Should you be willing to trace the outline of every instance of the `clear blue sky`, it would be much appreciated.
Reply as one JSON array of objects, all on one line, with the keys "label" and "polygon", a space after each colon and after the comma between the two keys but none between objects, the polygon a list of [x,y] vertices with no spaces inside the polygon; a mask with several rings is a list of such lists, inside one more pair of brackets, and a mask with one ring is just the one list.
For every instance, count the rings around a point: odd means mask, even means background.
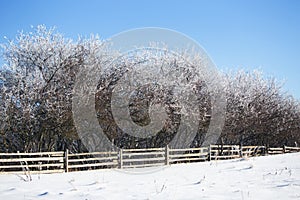
[{"label": "clear blue sky", "polygon": [[235,1],[231,0],[208,1],[177,1],[173,0],[169,1],[141,1],[118,1],[108,0],[104,1],[96,0],[46,0],[42,1],[34,0],[19,1],[13,0],[0,0],[0,43],[6,42],[3,37],[14,38],[18,30],[28,31],[32,25],[44,24],[48,26],[56,26],[65,36],[74,38],[78,35],[88,35],[92,33],[97,33],[104,39],[125,30],[142,27],[162,27],[176,30],[186,34],[193,38],[201,44],[211,57],[215,63],[220,69],[243,68],[249,69],[260,68],[265,74],[274,76],[280,80],[286,80],[285,90],[300,100],[300,1],[268,0]]}]

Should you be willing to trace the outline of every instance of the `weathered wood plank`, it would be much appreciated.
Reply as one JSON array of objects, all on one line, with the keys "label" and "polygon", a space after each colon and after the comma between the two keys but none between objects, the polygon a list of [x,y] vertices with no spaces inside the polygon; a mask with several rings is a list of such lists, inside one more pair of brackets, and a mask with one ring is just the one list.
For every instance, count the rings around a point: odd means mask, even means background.
[{"label": "weathered wood plank", "polygon": [[194,153],[180,154],[172,154],[171,153],[170,158],[179,157],[191,157],[200,156],[204,156],[208,155],[208,151],[207,153]]},{"label": "weathered wood plank", "polygon": [[73,159],[68,159],[68,161],[69,163],[80,162],[97,161],[112,160],[116,160],[119,158],[116,156],[112,157],[101,157],[85,158],[77,159],[71,158]]},{"label": "weathered wood plank", "polygon": [[165,164],[163,163],[151,163],[153,164],[149,164],[137,165],[128,165],[122,167],[124,168],[136,168],[151,167],[162,166]]},{"label": "weathered wood plank", "polygon": [[65,153],[62,151],[58,151],[60,152],[43,152],[27,153],[23,153],[25,152],[19,153],[0,153],[0,156],[29,156],[44,155],[59,156],[61,156]]},{"label": "weathered wood plank", "polygon": [[[64,169],[57,169],[53,170],[49,170],[35,171],[30,171],[30,174],[44,174],[59,173],[63,173],[64,171]],[[24,171],[1,171],[0,174],[24,174]]]},{"label": "weathered wood plank", "polygon": [[238,155],[225,155],[227,156],[223,155],[219,155],[213,156],[212,154],[211,158],[214,159],[212,158],[216,159],[220,159],[225,158],[223,159],[236,158],[240,158],[240,156]]},{"label": "weathered wood plank", "polygon": [[193,148],[179,149],[169,149],[170,152],[174,152],[189,151],[207,151],[210,149],[203,147],[199,148]]},{"label": "weathered wood plank", "polygon": [[116,155],[119,153],[117,152],[111,151],[113,152],[94,152],[84,153],[80,153],[68,154],[69,157],[74,157],[83,156],[98,155]]},{"label": "weathered wood plank", "polygon": [[239,148],[239,145],[210,145],[211,148]]},{"label": "weathered wood plank", "polygon": [[283,151],[283,148],[275,148],[271,147],[273,148],[268,148],[268,150],[273,151]]},{"label": "weathered wood plank", "polygon": [[148,152],[151,151],[164,151],[164,148],[150,148],[148,149],[123,149],[123,152],[133,152],[144,151]]},{"label": "weathered wood plank", "polygon": [[145,158],[131,159],[124,159],[123,157],[123,163],[130,162],[138,162],[153,161],[165,161],[165,158],[164,157],[161,157],[157,158]]},{"label": "weathered wood plank", "polygon": [[170,163],[175,162],[191,161],[204,161],[208,159],[206,158],[180,158],[178,159],[172,159],[171,158]]},{"label": "weathered wood plank", "polygon": [[98,163],[86,164],[70,165],[67,167],[70,169],[78,168],[93,167],[108,166],[113,166],[113,165],[117,166],[119,164],[116,162],[107,162],[103,163]]},{"label": "weathered wood plank", "polygon": [[285,149],[292,150],[300,150],[300,147],[287,147],[286,145]]},{"label": "weathered wood plank", "polygon": [[34,162],[32,161],[56,161],[63,162],[63,157],[36,157],[32,158],[12,158],[0,159],[0,163],[3,162],[23,162],[27,161],[26,162],[30,161]]},{"label": "weathered wood plank", "polygon": [[63,168],[63,163],[53,163],[51,164],[38,164],[22,165],[8,165],[0,166],[0,169],[4,169],[17,168],[22,168],[27,167],[32,168],[47,167],[58,167]]},{"label": "weathered wood plank", "polygon": [[124,156],[128,156],[143,155],[163,155],[166,153],[164,152],[133,152],[135,153],[130,152],[124,153],[124,151],[122,155]]}]

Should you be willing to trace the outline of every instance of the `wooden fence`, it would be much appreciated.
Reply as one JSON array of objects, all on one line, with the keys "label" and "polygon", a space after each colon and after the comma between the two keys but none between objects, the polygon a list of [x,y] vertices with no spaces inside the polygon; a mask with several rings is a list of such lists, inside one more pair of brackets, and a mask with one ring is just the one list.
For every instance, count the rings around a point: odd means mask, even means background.
[{"label": "wooden fence", "polygon": [[21,172],[21,173],[25,171],[34,173],[36,172],[51,173],[64,172],[64,152],[62,151],[60,152],[49,152],[27,153],[19,153],[21,152],[13,153],[0,153],[0,173],[7,172],[7,173],[12,172],[16,173],[17,172]]},{"label": "wooden fence", "polygon": [[75,171],[92,170],[111,168],[134,168],[156,166],[177,164],[178,163],[201,162],[215,160],[233,159],[237,158],[258,156],[279,154],[296,152],[300,152],[300,147],[289,147],[285,146],[281,148],[267,148],[264,146],[250,146],[228,145],[210,145],[209,147],[178,149],[172,149],[168,147],[162,148],[136,149],[121,149],[117,151],[105,152],[78,153],[72,154],[67,151],[55,152],[23,153],[0,153],[0,173],[51,173]]}]

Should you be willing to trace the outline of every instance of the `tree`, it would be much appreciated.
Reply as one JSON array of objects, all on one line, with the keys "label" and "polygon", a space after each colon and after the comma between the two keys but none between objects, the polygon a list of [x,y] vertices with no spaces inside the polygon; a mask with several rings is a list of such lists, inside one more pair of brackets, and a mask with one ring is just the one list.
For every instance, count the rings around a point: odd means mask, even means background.
[{"label": "tree", "polygon": [[[20,33],[15,40],[2,45],[6,64],[0,71],[0,147],[0,151],[49,151],[69,149],[73,152],[83,151],[87,150],[79,136],[72,110],[72,106],[76,82],[83,71],[91,72],[91,66],[95,66],[103,72],[90,80],[88,75],[81,77],[84,84],[75,94],[86,102],[78,102],[83,105],[80,115],[88,115],[90,110],[84,110],[85,103],[96,102],[91,108],[95,110],[99,124],[109,140],[118,147],[131,148],[162,147],[172,141],[181,142],[186,140],[190,146],[202,146],[207,139],[207,134],[210,129],[213,115],[218,116],[222,115],[222,109],[218,110],[215,102],[217,97],[225,95],[227,100],[225,124],[223,128],[221,123],[214,129],[222,128],[222,134],[218,142],[232,144],[238,143],[256,145],[293,145],[300,142],[300,105],[298,101],[282,92],[280,84],[272,78],[266,78],[258,71],[250,72],[240,71],[233,73],[224,73],[219,77],[212,77],[210,72],[203,69],[203,59],[198,55],[189,55],[183,52],[175,54],[167,49],[148,48],[125,55],[109,49],[109,43],[102,41],[96,36],[84,39],[73,40],[65,38],[53,29],[48,29],[44,26],[39,26],[31,33]],[[86,90],[89,85],[89,81],[96,82],[97,90],[85,100]],[[137,137],[130,134],[132,132],[146,134],[147,137]],[[175,137],[181,132],[186,132],[184,139]],[[152,123],[156,124],[150,132],[146,127]],[[116,111],[125,114],[118,118]],[[154,111],[150,112],[153,107]]]},{"label": "tree", "polygon": [[242,143],[252,145],[266,145],[277,146],[285,144],[286,145],[294,145],[294,142],[299,142],[299,119],[300,113],[296,106],[299,106],[299,102],[282,92],[281,87],[282,84],[278,83],[274,78],[263,78],[263,74],[259,71],[247,72],[241,70],[235,73],[230,73],[225,75],[225,79],[227,80],[227,116],[222,138],[225,143]]},{"label": "tree", "polygon": [[[15,148],[11,148],[14,142],[10,140],[10,147],[9,151],[14,151],[18,150],[29,151],[54,150],[67,148],[71,148],[74,142],[78,141],[72,119],[71,105],[72,93],[72,86],[74,83],[76,73],[81,66],[90,59],[90,52],[95,52],[102,48],[102,41],[97,37],[92,37],[86,40],[79,40],[74,42],[70,39],[66,39],[54,29],[48,29],[44,26],[38,26],[33,32],[27,33],[20,33],[17,37],[15,41],[10,41],[3,46],[4,50],[4,58],[7,64],[1,72],[1,76],[5,83],[3,89],[5,101],[4,111],[6,116],[2,124],[2,132],[5,135],[13,135],[18,137],[19,145]],[[10,74],[10,79],[4,76],[8,73]]]}]

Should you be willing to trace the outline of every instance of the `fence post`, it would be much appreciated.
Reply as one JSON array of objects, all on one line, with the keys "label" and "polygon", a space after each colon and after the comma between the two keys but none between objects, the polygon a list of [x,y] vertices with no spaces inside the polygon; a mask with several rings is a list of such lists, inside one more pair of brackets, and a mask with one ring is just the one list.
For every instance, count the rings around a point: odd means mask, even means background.
[{"label": "fence post", "polygon": [[240,158],[244,157],[243,156],[243,149],[242,151],[243,148],[242,143],[239,147],[239,150]]},{"label": "fence post", "polygon": [[267,156],[268,154],[268,150],[269,152],[268,148],[269,148],[265,143],[264,148],[264,155]]},{"label": "fence post", "polygon": [[211,143],[208,148],[208,161],[211,161]]},{"label": "fence post", "polygon": [[169,165],[169,147],[170,146],[166,145],[165,150],[165,165]]},{"label": "fence post", "polygon": [[287,146],[283,145],[283,153],[286,153],[286,147]]},{"label": "fence post", "polygon": [[69,155],[68,149],[66,149],[64,155],[64,164],[65,172],[68,173],[68,153]]},{"label": "fence post", "polygon": [[119,150],[119,160],[118,158],[119,164],[119,168],[122,169],[123,167],[123,151],[121,147]]}]

